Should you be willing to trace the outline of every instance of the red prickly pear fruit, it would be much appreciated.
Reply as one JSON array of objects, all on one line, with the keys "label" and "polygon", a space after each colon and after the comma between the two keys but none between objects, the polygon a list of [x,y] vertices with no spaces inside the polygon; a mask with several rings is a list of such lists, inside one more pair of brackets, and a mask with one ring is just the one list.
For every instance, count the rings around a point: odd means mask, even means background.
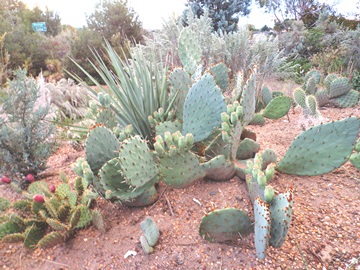
[{"label": "red prickly pear fruit", "polygon": [[33,183],[35,179],[33,175],[32,174],[28,174],[26,177],[27,180],[32,183],[32,181]]},{"label": "red prickly pear fruit", "polygon": [[35,194],[33,198],[35,202],[40,203],[41,203],[41,204],[45,202],[44,197],[43,196],[39,194]]},{"label": "red prickly pear fruit", "polygon": [[2,176],[1,181],[3,183],[10,184],[11,182],[10,178],[6,177],[7,176]]},{"label": "red prickly pear fruit", "polygon": [[52,183],[49,187],[51,193],[55,193],[56,189],[56,188]]}]

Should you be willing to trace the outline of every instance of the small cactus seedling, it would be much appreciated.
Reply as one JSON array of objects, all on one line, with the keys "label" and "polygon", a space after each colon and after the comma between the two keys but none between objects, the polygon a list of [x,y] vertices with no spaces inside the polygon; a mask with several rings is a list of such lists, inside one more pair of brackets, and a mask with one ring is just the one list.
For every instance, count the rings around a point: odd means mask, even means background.
[{"label": "small cactus seedling", "polygon": [[228,208],[226,209],[216,210],[204,216],[201,221],[199,232],[205,239],[211,242],[223,242],[229,240],[233,240],[239,236],[245,236],[253,231],[253,226],[251,221],[246,212],[240,210],[235,208]]},{"label": "small cactus seedling", "polygon": [[160,236],[160,233],[158,228],[155,222],[150,217],[146,217],[145,220],[140,223],[140,226],[143,233],[146,239],[148,244],[153,247],[154,246],[155,246]]}]

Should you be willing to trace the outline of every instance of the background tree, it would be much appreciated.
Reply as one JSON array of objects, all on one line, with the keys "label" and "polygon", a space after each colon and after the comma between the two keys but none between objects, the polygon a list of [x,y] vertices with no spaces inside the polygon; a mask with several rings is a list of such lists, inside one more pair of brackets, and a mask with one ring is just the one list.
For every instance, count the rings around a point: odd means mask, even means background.
[{"label": "background tree", "polygon": [[[107,40],[111,42],[111,39],[116,35],[120,36],[120,38],[116,38],[117,42],[120,42],[122,46],[126,44],[128,40],[138,43],[143,41],[143,36],[142,23],[139,21],[138,16],[132,8],[127,6],[127,0],[117,0],[113,1],[105,0],[100,2],[96,5],[95,10],[91,15],[87,17],[87,24],[89,29],[96,32],[101,36]],[[112,47],[120,44],[113,44],[112,42]]]},{"label": "background tree", "polygon": [[[209,16],[212,20],[212,26],[215,31],[231,32],[237,30],[237,24],[240,16],[245,16],[249,14],[250,10],[251,0],[189,0],[186,6],[192,9],[193,13],[199,18],[204,14],[204,10],[206,7],[209,11]],[[187,10],[184,10],[184,22],[186,22]]]}]

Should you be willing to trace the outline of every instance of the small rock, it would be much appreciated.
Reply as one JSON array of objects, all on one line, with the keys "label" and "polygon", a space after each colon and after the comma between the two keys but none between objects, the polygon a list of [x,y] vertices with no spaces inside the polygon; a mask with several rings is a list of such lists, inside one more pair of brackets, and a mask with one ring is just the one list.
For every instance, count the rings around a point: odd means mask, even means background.
[{"label": "small rock", "polygon": [[179,253],[175,255],[175,262],[179,265],[185,264],[184,263],[184,257],[182,253]]}]

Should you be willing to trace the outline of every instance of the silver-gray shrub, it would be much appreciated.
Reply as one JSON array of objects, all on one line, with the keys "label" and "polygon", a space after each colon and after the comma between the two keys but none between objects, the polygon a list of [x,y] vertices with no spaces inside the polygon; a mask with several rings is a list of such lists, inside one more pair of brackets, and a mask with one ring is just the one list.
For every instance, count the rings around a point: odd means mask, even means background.
[{"label": "silver-gray shrub", "polygon": [[7,94],[0,101],[0,173],[13,176],[18,175],[37,174],[45,169],[48,157],[52,154],[55,144],[53,137],[54,136],[55,128],[53,124],[45,120],[48,115],[50,108],[47,103],[39,102],[40,96],[39,88],[35,80],[26,76],[27,71],[20,69],[15,72],[15,76],[13,80],[9,82],[8,88],[2,90]]}]

